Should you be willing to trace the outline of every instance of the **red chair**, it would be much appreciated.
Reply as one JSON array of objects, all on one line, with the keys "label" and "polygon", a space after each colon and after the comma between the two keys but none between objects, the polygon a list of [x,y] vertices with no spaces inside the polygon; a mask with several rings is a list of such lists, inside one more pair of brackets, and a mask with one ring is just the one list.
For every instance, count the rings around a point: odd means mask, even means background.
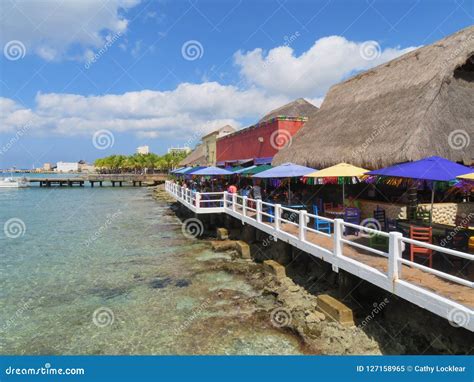
[{"label": "red chair", "polygon": [[[419,227],[410,225],[410,239],[432,244],[432,227]],[[433,251],[425,247],[415,245],[411,244],[410,247],[410,261],[414,262],[415,256],[427,257],[429,262],[429,267],[432,268],[432,257]]]}]

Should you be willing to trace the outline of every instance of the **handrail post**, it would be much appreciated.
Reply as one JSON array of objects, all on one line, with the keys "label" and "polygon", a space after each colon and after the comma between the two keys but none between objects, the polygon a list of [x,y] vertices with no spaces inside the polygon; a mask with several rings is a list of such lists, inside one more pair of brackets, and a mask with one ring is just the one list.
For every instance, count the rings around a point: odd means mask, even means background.
[{"label": "handrail post", "polygon": [[393,283],[401,277],[401,269],[399,266],[399,261],[402,256],[402,249],[401,240],[403,236],[400,232],[389,232],[389,247],[388,277],[393,289]]},{"label": "handrail post", "polygon": [[245,196],[242,199],[242,213],[245,218],[246,216],[246,212],[247,202],[247,198],[249,197]]},{"label": "handrail post", "polygon": [[182,199],[184,199],[183,195],[184,193],[184,188],[185,187],[181,186],[181,190],[180,197]]},{"label": "handrail post", "polygon": [[199,209],[201,204],[200,202],[201,198],[201,194],[198,192],[196,192],[196,200],[195,198],[196,208],[198,208]]},{"label": "handrail post", "polygon": [[300,210],[299,213],[299,240],[301,241],[305,241],[305,237],[306,219],[307,211],[305,210]]},{"label": "handrail post", "polygon": [[257,199],[256,204],[256,219],[258,223],[261,223],[262,221],[262,214],[261,216],[262,208],[262,201],[261,199]]},{"label": "handrail post", "polygon": [[228,193],[229,192],[225,191],[223,193],[223,205],[224,209],[227,209],[227,203],[228,205],[227,201]]},{"label": "handrail post", "polygon": [[235,212],[236,212],[236,206],[237,198],[237,194],[233,193],[232,196],[232,211]]},{"label": "handrail post", "polygon": [[[337,218],[335,219],[334,220],[334,232],[333,234],[334,236],[333,255],[337,258],[343,255],[343,244],[341,240],[343,235],[343,229],[344,229],[343,225],[344,221],[341,219]],[[335,265],[333,262],[333,269],[334,271],[338,271],[338,264],[336,259]]]},{"label": "handrail post", "polygon": [[281,208],[281,204],[275,204],[274,211],[274,217],[275,223],[274,221],[275,229],[277,232],[280,231],[280,224]]}]

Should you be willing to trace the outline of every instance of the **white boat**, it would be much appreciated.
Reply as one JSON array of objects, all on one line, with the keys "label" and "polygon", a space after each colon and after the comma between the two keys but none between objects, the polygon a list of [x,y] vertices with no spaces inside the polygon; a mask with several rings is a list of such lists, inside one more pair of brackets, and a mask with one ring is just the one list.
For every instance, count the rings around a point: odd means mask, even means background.
[{"label": "white boat", "polygon": [[28,187],[29,185],[28,181],[24,178],[14,177],[8,177],[6,178],[0,178],[0,188],[21,188]]}]

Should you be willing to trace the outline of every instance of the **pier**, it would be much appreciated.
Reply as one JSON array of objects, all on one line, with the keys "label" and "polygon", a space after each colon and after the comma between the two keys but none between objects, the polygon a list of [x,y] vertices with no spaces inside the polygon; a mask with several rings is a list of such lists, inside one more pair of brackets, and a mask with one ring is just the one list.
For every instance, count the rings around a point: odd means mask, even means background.
[{"label": "pier", "polygon": [[40,178],[32,177],[26,178],[29,184],[37,183],[41,187],[74,187],[72,186],[83,187],[88,184],[92,187],[97,186],[101,187],[106,186],[118,187],[129,186],[136,187],[151,186],[155,186],[162,183],[166,180],[167,176],[166,174],[93,174],[95,175],[60,177]]},{"label": "pier", "polygon": [[[180,203],[196,214],[227,214],[267,234],[273,239],[285,242],[331,265],[334,272],[342,270],[431,312],[451,322],[453,326],[460,326],[474,333],[474,284],[473,280],[446,273],[409,260],[402,256],[405,248],[412,244],[428,248],[445,255],[452,256],[462,261],[474,261],[474,255],[410,239],[397,232],[386,232],[345,222],[341,219],[332,219],[311,214],[304,210],[294,210],[283,206],[224,192],[201,193],[192,191],[170,181],[166,181],[165,190]],[[377,235],[388,238],[389,247],[387,252],[368,246],[368,235]],[[331,234],[314,229],[310,222],[317,218],[326,221],[331,225]],[[352,235],[347,232],[356,230],[360,235]]]}]

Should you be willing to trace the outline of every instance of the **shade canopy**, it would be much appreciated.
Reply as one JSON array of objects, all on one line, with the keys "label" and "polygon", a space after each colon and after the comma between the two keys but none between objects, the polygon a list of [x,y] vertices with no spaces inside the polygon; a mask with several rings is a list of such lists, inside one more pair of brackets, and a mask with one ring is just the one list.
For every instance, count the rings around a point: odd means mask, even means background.
[{"label": "shade canopy", "polygon": [[315,169],[295,164],[291,163],[286,163],[281,165],[280,165],[254,175],[252,177],[259,178],[282,178],[301,177],[316,171]]},{"label": "shade canopy", "polygon": [[230,171],[216,167],[212,166],[210,167],[206,167],[190,173],[192,175],[208,176],[229,175],[234,174]]},{"label": "shade canopy", "polygon": [[454,180],[458,176],[469,173],[472,170],[468,167],[456,163],[441,157],[433,156],[416,161],[404,163],[369,172],[365,175],[372,175],[392,177],[409,178],[414,179],[436,181],[449,181]]},{"label": "shade canopy", "polygon": [[184,169],[186,167],[180,167],[175,169],[169,172],[171,173],[172,174],[173,174],[179,171]]},{"label": "shade canopy", "polygon": [[174,171],[174,174],[184,174],[185,172],[190,170],[194,168],[192,167],[184,167],[182,168]]},{"label": "shade canopy", "polygon": [[249,167],[243,168],[241,168],[235,171],[234,170],[234,174],[240,174],[245,171],[250,169],[253,168],[258,167],[254,165]]},{"label": "shade canopy", "polygon": [[243,175],[254,175],[270,169],[273,167],[270,165],[261,165],[259,166],[253,166],[243,170],[240,174]]},{"label": "shade canopy", "polygon": [[339,164],[305,175],[305,177],[312,178],[317,178],[338,177],[359,177],[363,175],[369,171],[369,170],[351,165],[346,163],[339,163]]},{"label": "shade canopy", "polygon": [[193,173],[195,172],[202,169],[207,168],[204,166],[198,166],[194,167],[189,167],[181,171],[180,174],[185,175],[195,174]]},{"label": "shade canopy", "polygon": [[470,180],[474,180],[474,172],[472,173],[459,176],[456,177],[460,179]]}]

